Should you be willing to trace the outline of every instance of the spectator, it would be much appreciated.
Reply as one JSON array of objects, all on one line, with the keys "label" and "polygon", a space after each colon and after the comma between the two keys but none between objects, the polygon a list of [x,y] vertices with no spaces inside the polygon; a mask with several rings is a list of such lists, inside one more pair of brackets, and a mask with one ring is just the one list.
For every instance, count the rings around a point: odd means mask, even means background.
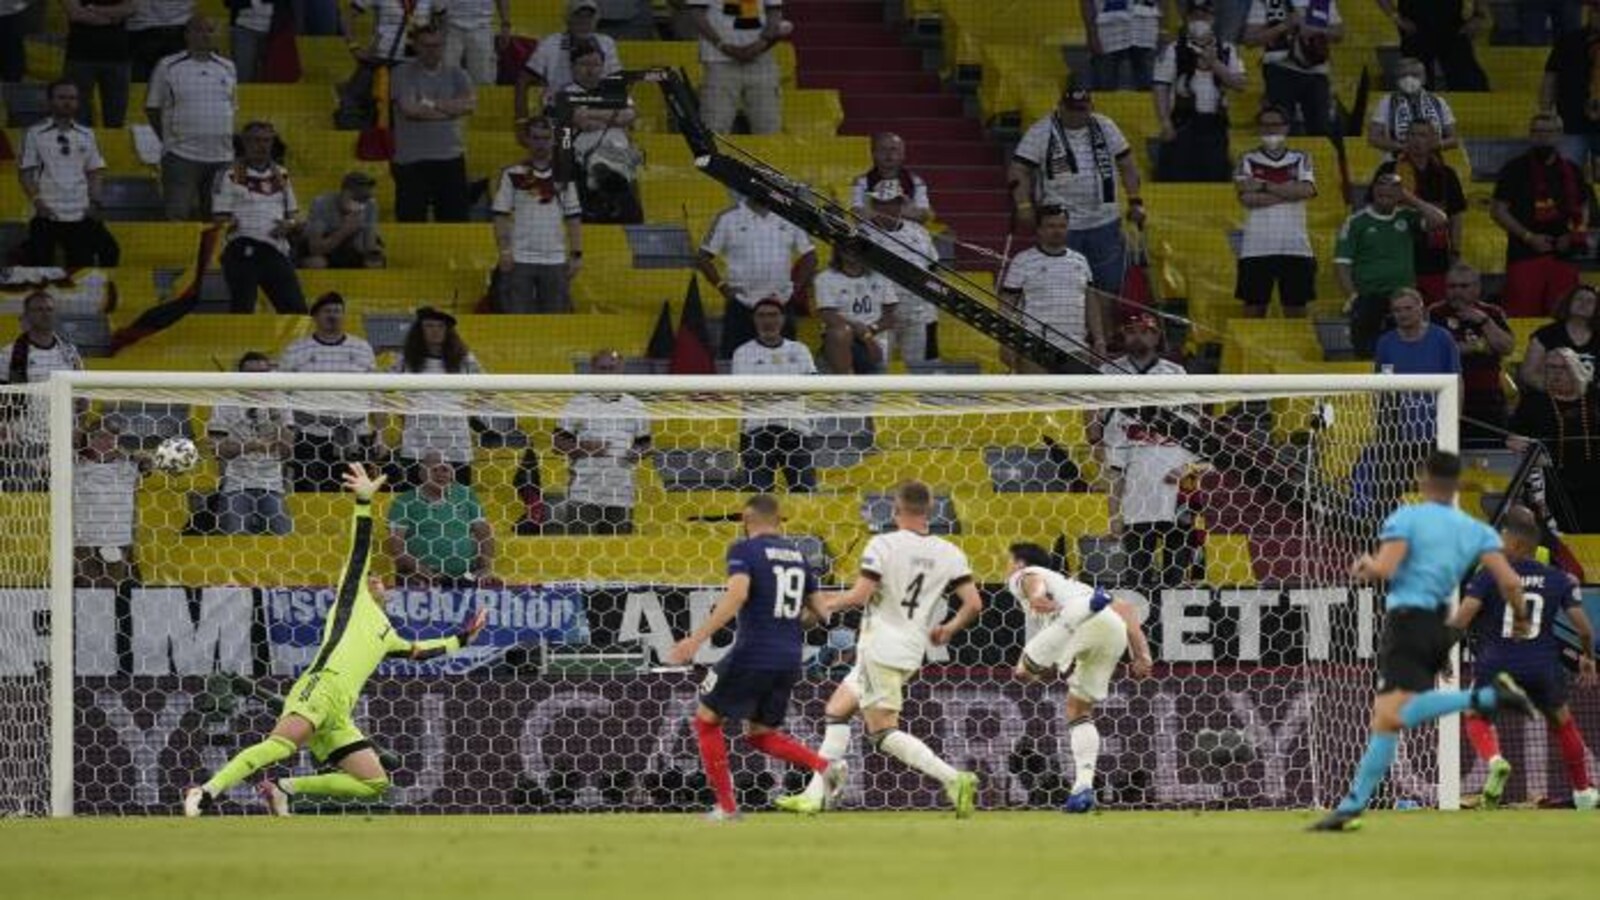
[{"label": "spectator", "polygon": [[[1189,530],[1179,523],[1178,498],[1181,480],[1197,459],[1179,443],[1130,412],[1115,410],[1090,420],[1087,435],[1103,462],[1110,484],[1108,495],[1111,535],[1119,537],[1127,562],[1126,569],[1137,586],[1147,590],[1181,584],[1192,566],[1189,557]],[[1164,332],[1155,316],[1143,312],[1128,319],[1123,328],[1124,355],[1101,366],[1102,373],[1126,375],[1185,375],[1182,366],[1159,356]],[[1162,563],[1156,565],[1158,552]]]},{"label": "spectator", "polygon": [[1140,91],[1149,90],[1152,80],[1152,65],[1161,30],[1162,8],[1158,0],[1079,0],[1089,46],[1092,83],[1094,90],[1115,91],[1129,87]]},{"label": "spectator", "polygon": [[1575,257],[1588,254],[1587,226],[1590,207],[1595,203],[1593,190],[1583,168],[1562,157],[1554,148],[1562,129],[1560,117],[1543,113],[1535,115],[1530,124],[1530,151],[1505,163],[1498,176],[1490,216],[1507,233],[1506,276],[1501,303],[1510,317],[1537,317],[1550,315],[1557,301],[1577,285],[1580,271]]},{"label": "spectator", "polygon": [[869,270],[862,260],[863,247],[857,238],[836,243],[830,267],[815,278],[815,291],[819,313],[823,326],[823,348],[829,371],[833,374],[877,374],[883,372],[889,357],[889,337],[893,330],[899,295],[895,285],[879,274]]},{"label": "spectator", "polygon": [[622,67],[616,43],[610,36],[598,33],[599,5],[595,0],[568,0],[567,31],[550,35],[540,41],[534,53],[530,55],[519,75],[514,94],[514,109],[518,118],[527,118],[530,107],[527,101],[528,86],[542,85],[546,97],[553,97],[574,80],[571,65],[571,50],[579,41],[592,40],[598,44],[604,56],[603,75],[610,75],[621,71]]},{"label": "spectator", "polygon": [[[874,227],[865,231],[865,238],[888,250],[902,260],[922,269],[932,269],[938,264],[938,252],[928,231],[923,226],[902,217],[905,200],[899,181],[883,181],[868,196],[870,222]],[[914,292],[897,286],[898,301],[894,319],[896,342],[900,350],[902,361],[909,366],[938,359],[938,308]]]},{"label": "spectator", "polygon": [[1379,176],[1373,182],[1371,203],[1345,220],[1337,239],[1335,263],[1339,285],[1348,297],[1345,309],[1351,320],[1351,340],[1358,357],[1371,358],[1390,305],[1390,297],[1398,290],[1415,286],[1415,238],[1418,233],[1445,226],[1449,218],[1438,208],[1416,197],[1395,174]]},{"label": "spectator", "polygon": [[[805,400],[773,399],[758,401],[763,415],[744,418],[741,426],[740,447],[741,467],[747,479],[747,490],[768,494],[775,489],[777,473],[781,470],[790,492],[813,492],[816,488],[816,478],[812,460],[811,425],[805,414]],[[803,344],[783,337],[784,304],[771,298],[758,302],[753,312],[756,337],[737,348],[732,356],[731,374],[735,376],[770,376],[790,378],[818,374],[810,349]]]},{"label": "spectator", "polygon": [[[436,450],[441,459],[455,467],[455,481],[469,486],[472,482],[473,436],[469,416],[465,410],[458,412],[439,411],[442,407],[461,402],[453,396],[435,402],[433,412],[405,414],[397,458],[402,465],[393,481],[409,485],[419,484],[423,474],[420,470],[424,455]],[[482,374],[482,368],[457,331],[457,321],[453,316],[431,307],[422,307],[415,313],[415,320],[407,333],[401,354],[391,368],[391,372],[413,374]]]},{"label": "spectator", "polygon": [[[553,433],[554,450],[568,460],[569,481],[566,499],[553,510],[555,531],[571,534],[621,535],[633,532],[632,510],[636,503],[635,468],[651,447],[649,415],[643,403],[632,395],[623,393],[585,393],[570,398]],[[591,359],[590,372],[599,375],[614,375],[622,372],[622,358],[615,350],[598,350]]]},{"label": "spectator", "polygon": [[1559,43],[1581,29],[1585,0],[1519,0],[1515,5],[1522,44],[1529,46],[1542,46],[1551,44],[1552,40]]},{"label": "spectator", "polygon": [[519,136],[528,153],[524,162],[502,169],[493,199],[494,231],[498,254],[497,311],[504,313],[572,313],[571,283],[580,270],[582,258],[582,210],[576,185],[558,180],[554,170],[554,125],[542,116],[523,123]]},{"label": "spectator", "polygon": [[1492,24],[1488,4],[1482,0],[1453,0],[1441,3],[1436,0],[1377,0],[1380,10],[1393,21],[1399,33],[1401,55],[1421,62],[1425,80],[1431,80],[1436,68],[1442,72],[1446,88],[1451,91],[1483,92],[1490,90],[1487,76],[1475,57],[1473,39]]},{"label": "spectator", "polygon": [[33,266],[54,266],[60,249],[67,267],[118,266],[121,249],[99,217],[102,174],[106,166],[93,131],[75,120],[78,102],[78,87],[70,81],[63,80],[52,83],[47,90],[52,115],[25,131],[17,172],[23,193],[31,203],[33,211],[29,226],[27,257]]},{"label": "spectator", "polygon": [[1315,294],[1316,260],[1307,229],[1306,206],[1317,192],[1310,154],[1286,147],[1289,130],[1288,114],[1272,106],[1257,113],[1260,147],[1242,155],[1235,183],[1239,200],[1247,212],[1240,246],[1235,295],[1243,304],[1246,317],[1264,318],[1275,288],[1285,318],[1302,318]]},{"label": "spectator", "polygon": [[466,222],[470,205],[461,121],[476,111],[476,93],[465,70],[444,62],[444,36],[437,28],[419,28],[414,37],[417,59],[399,64],[393,70],[392,96],[394,104],[394,155],[390,166],[396,183],[396,219],[402,222],[426,222],[431,208],[434,222]]},{"label": "spectator", "polygon": [[1380,98],[1368,123],[1367,138],[1369,144],[1387,154],[1390,160],[1406,149],[1407,137],[1414,125],[1426,122],[1435,128],[1439,150],[1451,150],[1459,146],[1454,113],[1444,98],[1424,89],[1426,71],[1420,61],[1405,57],[1396,66],[1396,90]]},{"label": "spectator", "polygon": [[[413,28],[430,22],[434,13],[432,0],[352,0],[353,11],[359,15],[371,9],[376,11],[370,41],[364,48],[351,41],[350,48],[357,65],[349,80],[336,87],[339,97],[339,106],[335,116],[337,128],[361,128],[375,120],[374,78],[380,69],[392,69],[405,60],[407,37]],[[391,90],[391,97],[398,96]]]},{"label": "spectator", "polygon": [[0,0],[0,83],[14,83],[22,80],[27,70],[25,36],[29,30],[29,5],[32,0]]},{"label": "spectator", "polygon": [[[1092,111],[1092,97],[1088,91],[1069,83],[1055,112],[1030,126],[1015,149],[1009,172],[1020,226],[1033,226],[1035,204],[1061,205],[1069,216],[1068,247],[1083,255],[1089,262],[1095,286],[1109,297],[1121,296],[1127,249],[1121,225],[1117,193],[1118,174],[1127,196],[1128,219],[1141,226],[1145,219],[1138,168],[1126,139],[1113,120]],[[1103,321],[1117,322],[1116,308],[1102,309]]]},{"label": "spectator", "polygon": [[851,208],[859,216],[867,215],[867,194],[881,181],[894,180],[899,182],[903,194],[910,199],[901,212],[903,217],[923,225],[934,218],[926,183],[923,178],[905,167],[906,150],[905,143],[899,135],[889,132],[877,132],[872,138],[873,167],[864,174],[855,178],[851,187]]},{"label": "spectator", "polygon": [[782,130],[782,103],[779,65],[771,49],[792,31],[792,24],[782,20],[782,0],[746,0],[738,5],[714,0],[689,0],[688,5],[694,13],[699,36],[700,59],[705,70],[700,90],[701,116],[705,126],[720,135],[732,132],[737,112],[743,111],[751,134],[774,134]]},{"label": "spectator", "polygon": [[[1067,211],[1063,207],[1044,206],[1037,209],[1036,245],[1019,253],[1010,261],[1000,279],[999,299],[1006,308],[1025,314],[1030,327],[1037,323],[1045,327],[1044,337],[1062,349],[1086,359],[1085,348],[1092,348],[1095,357],[1104,357],[1108,344],[1106,330],[1101,314],[1106,305],[1096,295],[1092,272],[1084,257],[1067,246],[1069,223]],[[1015,370],[1039,371],[1033,365],[1017,357],[1010,347],[1002,347],[1002,358]]]},{"label": "spectator", "polygon": [[1154,67],[1154,102],[1161,133],[1157,180],[1197,182],[1229,180],[1231,169],[1228,144],[1229,117],[1226,91],[1242,91],[1246,83],[1243,59],[1237,47],[1221,40],[1213,30],[1214,10],[1213,0],[1190,0],[1186,21],[1177,38],[1162,50]]},{"label": "spectator", "polygon": [[[221,468],[218,520],[218,533],[225,535],[286,535],[293,529],[285,499],[284,462],[294,450],[286,412],[281,406],[261,405],[250,406],[220,405],[214,408],[207,429],[212,439]],[[241,372],[270,372],[273,367],[270,358],[263,353],[253,351],[243,354],[236,368]]]},{"label": "spectator", "polygon": [[259,80],[264,59],[267,40],[273,24],[275,5],[273,0],[233,0],[230,4],[230,53],[239,83],[252,83]]},{"label": "spectator", "polygon": [[1321,135],[1327,132],[1331,111],[1331,97],[1329,59],[1332,45],[1342,40],[1344,31],[1337,0],[1254,0],[1246,24],[1245,44],[1266,48],[1263,57],[1266,103],[1285,110],[1292,117],[1298,112],[1306,134]]},{"label": "spectator", "polygon": [[161,59],[184,50],[186,25],[194,14],[196,0],[134,0],[134,9],[126,23],[130,53],[132,82],[147,82],[155,66]]},{"label": "spectator", "polygon": [[306,313],[306,304],[291,258],[290,239],[300,226],[296,220],[299,209],[287,170],[273,161],[272,152],[277,133],[271,124],[259,120],[246,125],[242,135],[243,157],[218,178],[211,205],[215,221],[228,227],[228,242],[222,258],[223,275],[227,283],[233,313],[252,313],[256,307],[258,287],[264,291],[277,312],[285,314]]},{"label": "spectator", "polygon": [[1515,436],[1506,442],[1513,450],[1524,452],[1529,441],[1538,441],[1550,455],[1550,461],[1568,501],[1566,508],[1556,503],[1557,521],[1564,533],[1600,533],[1600,393],[1594,389],[1591,372],[1569,347],[1551,350],[1544,358],[1543,389],[1523,391],[1509,429]]},{"label": "spectator", "polygon": [[94,125],[92,100],[97,90],[100,106],[100,125],[105,128],[123,128],[128,102],[131,58],[126,23],[135,10],[135,0],[63,0],[68,22],[63,70],[63,77],[78,85],[80,100],[79,121],[86,126]]},{"label": "spectator", "polygon": [[89,428],[81,443],[73,470],[73,514],[75,586],[114,589],[125,583],[139,581],[134,544],[137,509],[136,497],[142,477],[151,469],[148,459],[126,453],[118,444],[123,429],[120,420],[106,416]]},{"label": "spectator", "polygon": [[[578,184],[585,222],[635,223],[642,222],[643,214],[633,188],[643,156],[634,148],[629,132],[638,115],[630,98],[625,108],[618,109],[575,103],[568,104],[567,115],[573,129],[572,150],[583,178]],[[563,95],[592,96],[599,91],[604,74],[604,56],[596,41],[584,40],[575,43],[572,53],[574,80],[561,91]]]},{"label": "spectator", "polygon": [[493,530],[472,487],[454,482],[455,469],[437,450],[428,450],[419,461],[423,477],[416,487],[397,496],[388,512],[386,550],[392,558],[398,580],[406,586],[454,589],[493,586],[496,581],[492,571],[497,550]]},{"label": "spectator", "polygon": [[[77,349],[57,331],[54,299],[48,292],[37,290],[24,297],[20,334],[3,348],[7,365],[2,381],[13,385],[46,382],[53,371],[83,370],[84,366]],[[30,405],[0,406],[0,444],[7,448],[0,456],[0,490],[43,491],[48,489],[48,417],[45,409],[49,398],[36,395]]]},{"label": "spectator", "polygon": [[1458,262],[1449,269],[1444,303],[1434,303],[1428,310],[1430,322],[1450,333],[1458,349],[1463,386],[1462,417],[1462,443],[1469,445],[1500,444],[1507,421],[1507,400],[1503,385],[1503,361],[1514,349],[1514,337],[1504,316],[1497,306],[1481,302],[1481,280],[1478,272],[1468,264]]},{"label": "spectator", "polygon": [[151,125],[162,141],[161,180],[167,218],[175,221],[209,217],[212,192],[219,175],[234,161],[233,125],[237,104],[234,63],[216,54],[216,25],[206,16],[191,17],[185,29],[186,51],[163,58],[151,73],[144,106]]},{"label": "spectator", "polygon": [[[365,414],[297,409],[293,417],[294,443],[291,469],[295,491],[341,491],[343,473],[348,462],[375,460],[387,455]],[[311,304],[312,333],[291,343],[281,354],[278,366],[282,372],[369,373],[376,371],[376,357],[368,341],[345,331],[346,305],[341,295],[329,291]],[[352,402],[361,403],[358,395],[350,398]]]},{"label": "spectator", "polygon": [[1382,164],[1377,171],[1378,176],[1393,174],[1399,176],[1404,184],[1423,200],[1440,208],[1449,218],[1447,226],[1431,229],[1415,238],[1415,264],[1416,286],[1430,304],[1444,299],[1446,274],[1461,253],[1465,216],[1468,206],[1459,176],[1444,160],[1437,148],[1437,132],[1431,122],[1416,122],[1409,131],[1404,152],[1396,159]]},{"label": "spectator", "polygon": [[1600,357],[1600,293],[1592,286],[1580,284],[1567,294],[1557,306],[1552,322],[1535,331],[1531,337],[1519,373],[1519,383],[1528,388],[1541,391],[1544,387],[1545,358],[1552,350],[1573,349],[1591,383]]},{"label": "spectator", "polygon": [[1430,322],[1420,293],[1411,287],[1395,290],[1390,302],[1390,312],[1395,326],[1378,339],[1375,357],[1375,370],[1387,374],[1419,374],[1442,373],[1459,374],[1461,370],[1461,357],[1455,340],[1449,331]]},{"label": "spectator", "polygon": [[343,177],[339,191],[320,195],[314,199],[302,234],[300,267],[319,269],[328,268],[343,269],[382,268],[387,265],[383,242],[378,230],[379,213],[374,195],[375,179],[363,171],[351,171]]},{"label": "spectator", "polygon": [[1539,108],[1541,112],[1558,114],[1564,135],[1560,142],[1561,152],[1571,160],[1587,167],[1596,153],[1600,153],[1600,104],[1592,87],[1596,71],[1594,49],[1600,42],[1600,17],[1594,17],[1581,28],[1575,27],[1559,38],[1548,54],[1540,87]]},{"label": "spectator", "polygon": [[[445,32],[444,62],[450,66],[458,66],[466,70],[476,85],[494,85],[497,77],[497,45],[510,38],[512,25],[509,0],[442,0],[441,5],[444,16]],[[493,17],[497,12],[499,20],[498,36],[493,27]]]},{"label": "spectator", "polygon": [[[775,214],[755,197],[748,197],[718,214],[699,249],[696,265],[699,271],[722,295],[725,303],[719,358],[730,358],[734,350],[755,336],[751,310],[758,301],[771,297],[785,304],[787,319],[794,315],[788,305],[797,289],[809,289],[816,265],[815,247],[804,231]],[[724,271],[719,274],[716,263],[720,258]],[[792,336],[792,325],[785,328],[786,336]]]}]

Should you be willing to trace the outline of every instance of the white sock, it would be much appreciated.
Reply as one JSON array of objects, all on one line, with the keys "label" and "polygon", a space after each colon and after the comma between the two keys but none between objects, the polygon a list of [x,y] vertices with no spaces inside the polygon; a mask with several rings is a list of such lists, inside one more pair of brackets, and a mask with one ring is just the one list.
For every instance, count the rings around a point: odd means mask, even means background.
[{"label": "white sock", "polygon": [[893,730],[879,742],[878,749],[898,759],[907,765],[932,777],[944,784],[950,783],[958,773],[955,769],[939,757],[919,739],[903,731]]},{"label": "white sock", "polygon": [[1092,789],[1101,740],[1098,730],[1092,720],[1084,718],[1069,726],[1069,737],[1076,773],[1072,790],[1075,793],[1082,790]]},{"label": "white sock", "polygon": [[[848,750],[851,732],[850,724],[846,723],[831,723],[826,726],[823,740],[818,750],[819,754],[830,761],[843,758]],[[826,785],[822,773],[816,773],[812,777],[803,794],[820,802],[826,796]]]}]

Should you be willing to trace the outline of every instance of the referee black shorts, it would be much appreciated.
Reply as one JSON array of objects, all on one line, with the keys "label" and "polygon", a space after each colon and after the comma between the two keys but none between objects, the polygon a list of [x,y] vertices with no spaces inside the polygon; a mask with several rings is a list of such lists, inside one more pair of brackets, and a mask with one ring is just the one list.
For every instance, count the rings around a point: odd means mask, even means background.
[{"label": "referee black shorts", "polygon": [[1304,309],[1315,297],[1316,262],[1314,258],[1288,255],[1274,255],[1238,259],[1235,296],[1248,307],[1268,307],[1276,287],[1281,306],[1286,309]]},{"label": "referee black shorts", "polygon": [[1439,674],[1446,666],[1453,643],[1445,624],[1445,611],[1402,607],[1387,611],[1378,653],[1379,694],[1397,691],[1419,693],[1434,689]]}]

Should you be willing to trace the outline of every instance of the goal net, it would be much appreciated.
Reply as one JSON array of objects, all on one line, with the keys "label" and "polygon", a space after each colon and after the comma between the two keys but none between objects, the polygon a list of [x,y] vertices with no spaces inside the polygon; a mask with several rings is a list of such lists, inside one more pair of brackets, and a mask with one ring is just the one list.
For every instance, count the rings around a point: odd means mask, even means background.
[{"label": "goal net", "polygon": [[[707,616],[718,596],[743,499],[768,483],[824,585],[848,585],[868,537],[892,526],[890,491],[905,478],[926,481],[936,498],[932,527],[967,553],[987,604],[976,625],[929,656],[908,697],[902,724],[954,764],[980,773],[984,808],[1050,807],[1063,801],[1074,771],[1063,716],[1064,684],[1023,685],[1010,678],[1029,626],[1004,584],[1010,544],[1033,541],[1055,554],[1059,567],[1139,605],[1158,665],[1149,680],[1120,676],[1096,715],[1105,738],[1097,787],[1107,804],[1125,808],[1303,807],[1330,803],[1343,789],[1364,742],[1382,604],[1345,574],[1432,446],[1455,444],[1453,381],[1429,377],[1011,377],[743,379],[610,376],[339,376],[90,372],[4,393],[0,464],[0,809],[22,813],[170,814],[180,793],[271,727],[286,687],[314,655],[347,550],[351,501],[337,489],[338,466],[360,460],[384,467],[396,487],[379,498],[373,570],[395,586],[388,611],[398,631],[421,638],[454,632],[480,606],[491,615],[482,641],[456,658],[383,664],[359,702],[355,718],[394,773],[383,808],[418,813],[693,809],[709,803],[689,723],[700,675],[729,645],[726,633],[703,649],[690,672],[663,667],[665,651]],[[854,661],[857,619],[847,615],[813,631],[786,728],[811,744],[821,739],[823,701]],[[1455,804],[1460,743],[1453,730],[1409,733],[1383,801]],[[908,809],[939,805],[936,785],[867,750],[856,736],[847,808]],[[801,777],[753,754],[737,753],[733,767],[744,804],[759,809]],[[169,438],[193,439],[200,461],[179,473],[152,467]],[[247,785],[225,797],[224,809],[242,810],[252,798]]]}]

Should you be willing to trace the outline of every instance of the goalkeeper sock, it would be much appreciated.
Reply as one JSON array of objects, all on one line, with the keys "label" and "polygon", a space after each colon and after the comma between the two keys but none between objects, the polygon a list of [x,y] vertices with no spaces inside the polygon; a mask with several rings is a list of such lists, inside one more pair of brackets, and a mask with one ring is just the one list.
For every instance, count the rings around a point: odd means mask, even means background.
[{"label": "goalkeeper sock", "polygon": [[957,771],[933,752],[927,745],[912,735],[893,728],[886,733],[874,736],[878,749],[896,758],[907,765],[932,777],[947,785],[956,778]]},{"label": "goalkeeper sock", "polygon": [[1399,735],[1375,733],[1370,736],[1367,748],[1361,759],[1349,792],[1336,808],[1339,813],[1358,814],[1364,810],[1390,767],[1396,755]]},{"label": "goalkeeper sock", "polygon": [[299,795],[310,795],[357,799],[380,799],[387,791],[391,782],[385,777],[373,779],[359,779],[345,772],[336,772],[323,774],[281,779],[278,786],[287,793]]},{"label": "goalkeeper sock", "polygon": [[1092,789],[1101,740],[1098,730],[1092,720],[1086,716],[1069,723],[1069,738],[1076,772],[1072,792],[1076,793],[1080,791]]},{"label": "goalkeeper sock", "polygon": [[1433,690],[1416,695],[1403,706],[1400,712],[1400,717],[1404,726],[1409,729],[1449,714],[1463,711],[1475,707],[1474,692],[1457,690]]},{"label": "goalkeeper sock", "polygon": [[292,757],[298,747],[291,741],[278,735],[271,735],[260,742],[239,752],[221,769],[202,785],[203,791],[214,798],[262,769]]},{"label": "goalkeeper sock", "polygon": [[756,734],[746,735],[745,740],[752,747],[762,753],[811,770],[819,774],[828,768],[829,761],[783,732],[774,731]]},{"label": "goalkeeper sock", "polygon": [[1491,722],[1480,716],[1465,717],[1464,726],[1468,738],[1479,758],[1486,762],[1501,755],[1497,732]]},{"label": "goalkeeper sock", "polygon": [[1592,787],[1587,764],[1587,753],[1582,736],[1573,718],[1569,717],[1562,725],[1550,728],[1551,736],[1557,743],[1572,791],[1582,791]]},{"label": "goalkeeper sock", "polygon": [[[820,755],[829,761],[843,758],[848,749],[851,733],[849,722],[845,721],[829,721],[825,729],[824,737],[819,749]],[[805,795],[819,802],[825,799],[827,788],[824,779],[820,773],[813,776],[805,791]]]},{"label": "goalkeeper sock", "polygon": [[714,724],[695,718],[694,725],[704,772],[716,798],[717,806],[725,812],[731,813],[738,811],[730,772],[726,740],[720,723]]}]

